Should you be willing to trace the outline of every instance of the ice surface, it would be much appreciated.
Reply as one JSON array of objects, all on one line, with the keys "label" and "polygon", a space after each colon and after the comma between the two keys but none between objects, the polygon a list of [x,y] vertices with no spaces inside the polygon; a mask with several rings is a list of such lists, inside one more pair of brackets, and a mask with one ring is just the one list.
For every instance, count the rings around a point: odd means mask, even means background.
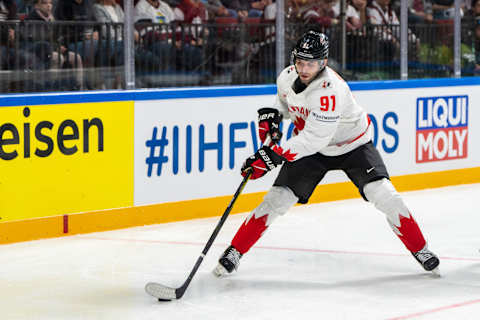
[{"label": "ice surface", "polygon": [[[296,207],[275,222],[251,251],[243,257],[238,272],[228,278],[218,279],[211,274],[218,257],[229,243],[246,214],[230,216],[183,298],[173,302],[158,302],[144,292],[145,283],[152,281],[175,287],[183,284],[216,224],[219,218],[204,219],[0,246],[0,319],[183,319],[462,319],[480,319],[480,214],[479,210],[480,184],[473,184],[412,192],[402,194],[428,240],[430,248],[440,256],[442,278],[436,278],[423,271],[391,230],[382,214],[369,204],[360,199],[301,206]],[[220,215],[226,208],[217,208]]]}]

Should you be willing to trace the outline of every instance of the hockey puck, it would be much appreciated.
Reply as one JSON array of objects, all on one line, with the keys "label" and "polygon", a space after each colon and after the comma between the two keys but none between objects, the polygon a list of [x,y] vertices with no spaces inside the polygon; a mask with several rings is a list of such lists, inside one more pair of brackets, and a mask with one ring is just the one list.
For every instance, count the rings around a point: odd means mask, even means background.
[{"label": "hockey puck", "polygon": [[162,302],[173,301],[170,299],[164,299],[158,298],[158,301]]}]

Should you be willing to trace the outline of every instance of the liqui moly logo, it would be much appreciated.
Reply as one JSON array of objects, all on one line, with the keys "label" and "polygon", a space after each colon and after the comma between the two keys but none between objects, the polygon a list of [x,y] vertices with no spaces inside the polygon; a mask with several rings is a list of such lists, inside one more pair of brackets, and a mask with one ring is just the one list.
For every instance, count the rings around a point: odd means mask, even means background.
[{"label": "liqui moly logo", "polygon": [[419,163],[463,158],[467,158],[468,116],[468,96],[464,95],[461,96],[427,97],[417,98],[417,105],[416,134],[416,162]]}]

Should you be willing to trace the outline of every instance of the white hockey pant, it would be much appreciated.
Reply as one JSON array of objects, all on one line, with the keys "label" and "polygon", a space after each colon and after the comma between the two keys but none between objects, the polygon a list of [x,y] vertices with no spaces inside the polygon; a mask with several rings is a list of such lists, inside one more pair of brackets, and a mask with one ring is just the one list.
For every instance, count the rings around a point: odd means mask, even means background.
[{"label": "white hockey pant", "polygon": [[390,224],[395,225],[399,225],[399,214],[408,217],[409,215],[409,211],[402,199],[400,195],[389,180],[385,178],[371,182],[365,185],[363,190],[366,197],[376,208],[385,214],[387,219]]},{"label": "white hockey pant", "polygon": [[298,198],[293,192],[290,188],[286,187],[277,186],[273,186],[268,192],[265,196],[263,202],[255,209],[251,212],[249,218],[253,216],[253,215],[257,218],[268,215],[267,226],[269,226],[278,216],[283,215],[292,207],[298,202]]},{"label": "white hockey pant", "polygon": [[392,229],[409,250],[415,252],[420,250],[424,247],[426,243],[418,226],[399,193],[395,189],[390,180],[383,178],[383,179],[371,182],[365,185],[363,190],[365,195],[369,202],[373,203],[376,208],[385,214],[388,221]]}]

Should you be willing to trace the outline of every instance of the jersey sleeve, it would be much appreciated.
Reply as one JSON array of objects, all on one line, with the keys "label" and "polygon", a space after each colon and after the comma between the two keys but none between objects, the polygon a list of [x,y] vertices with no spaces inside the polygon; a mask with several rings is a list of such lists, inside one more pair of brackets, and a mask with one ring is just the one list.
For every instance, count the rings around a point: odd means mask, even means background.
[{"label": "jersey sleeve", "polygon": [[339,95],[333,90],[323,90],[313,93],[308,99],[308,104],[313,106],[305,120],[304,128],[298,134],[287,141],[281,146],[276,146],[273,148],[275,152],[282,156],[288,161],[294,161],[318,152],[329,144],[336,131],[342,110],[341,101],[339,101]]},{"label": "jersey sleeve", "polygon": [[290,117],[288,109],[288,106],[285,100],[281,98],[280,93],[281,92],[278,92],[276,97],[275,102],[273,107],[279,110],[282,115],[283,115],[283,119],[289,119]]}]

